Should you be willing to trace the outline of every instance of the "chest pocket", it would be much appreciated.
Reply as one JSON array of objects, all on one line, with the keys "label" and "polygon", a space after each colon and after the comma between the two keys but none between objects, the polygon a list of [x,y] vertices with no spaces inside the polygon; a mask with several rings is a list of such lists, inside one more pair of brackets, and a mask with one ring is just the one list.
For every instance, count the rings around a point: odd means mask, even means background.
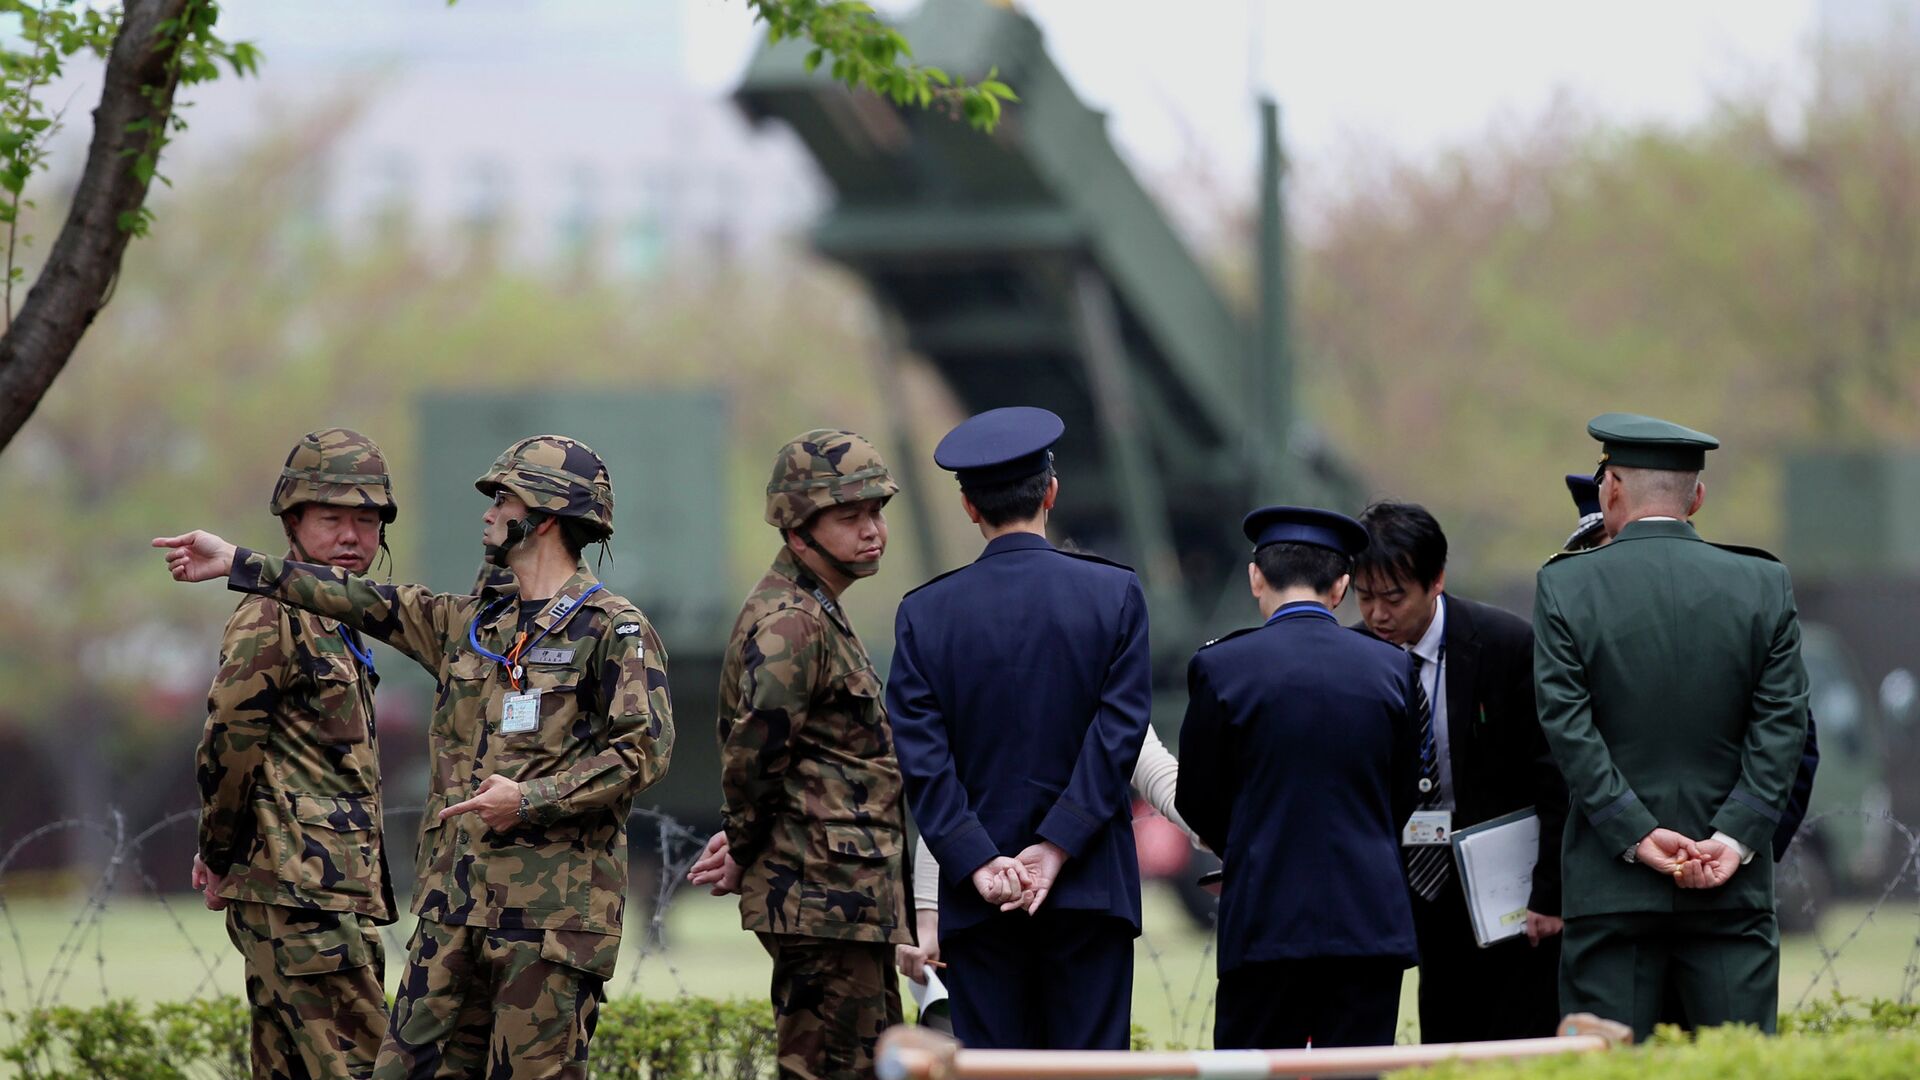
[{"label": "chest pocket", "polygon": [[864,666],[836,676],[831,684],[836,712],[843,714],[844,720],[836,732],[837,750],[869,759],[892,753],[892,748],[884,720],[881,680],[871,666]]},{"label": "chest pocket", "polygon": [[[575,758],[592,753],[598,741],[585,700],[590,689],[582,669],[587,661],[583,658],[569,665],[532,665],[526,666],[520,693],[506,686],[499,688],[500,703],[490,714],[489,742],[496,747],[500,770],[522,780],[558,771]],[[511,698],[528,693],[539,695],[533,703],[512,704]]]},{"label": "chest pocket", "polygon": [[316,740],[328,744],[359,744],[368,740],[367,720],[358,665],[349,657],[328,654],[306,657],[302,662],[301,684],[298,694],[301,709],[312,718]]}]

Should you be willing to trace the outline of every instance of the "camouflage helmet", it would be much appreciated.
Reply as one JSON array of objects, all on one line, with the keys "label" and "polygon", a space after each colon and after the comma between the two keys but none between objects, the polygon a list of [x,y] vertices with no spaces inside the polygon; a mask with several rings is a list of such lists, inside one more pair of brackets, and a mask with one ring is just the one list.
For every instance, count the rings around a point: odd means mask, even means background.
[{"label": "camouflage helmet", "polygon": [[766,493],[765,521],[781,529],[801,528],[816,512],[833,506],[874,499],[888,499],[900,490],[875,447],[864,437],[846,430],[816,429],[796,437],[778,451]]},{"label": "camouflage helmet", "polygon": [[602,459],[583,442],[559,435],[539,435],[520,440],[503,451],[486,473],[474,482],[477,489],[490,498],[503,489],[520,498],[529,508],[560,517],[579,518],[597,532],[600,540],[613,534],[613,491],[608,471]]},{"label": "camouflage helmet", "polygon": [[270,511],[278,517],[305,503],[377,510],[383,523],[391,523],[397,514],[386,464],[378,446],[366,436],[346,428],[330,428],[305,434],[289,453],[270,500]]}]

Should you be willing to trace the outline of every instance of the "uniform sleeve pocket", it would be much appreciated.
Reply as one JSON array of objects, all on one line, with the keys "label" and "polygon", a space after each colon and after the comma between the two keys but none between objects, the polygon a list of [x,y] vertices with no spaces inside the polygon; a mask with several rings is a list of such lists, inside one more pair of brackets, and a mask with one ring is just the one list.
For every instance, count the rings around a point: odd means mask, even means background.
[{"label": "uniform sleeve pocket", "polygon": [[836,857],[872,862],[883,862],[898,857],[903,847],[900,831],[886,826],[828,823],[823,826],[829,851]]},{"label": "uniform sleeve pocket", "polygon": [[841,683],[842,689],[850,696],[861,698],[880,698],[882,688],[881,682],[872,668],[867,667],[849,673]]},{"label": "uniform sleeve pocket", "polygon": [[324,974],[356,969],[373,963],[375,955],[373,933],[352,913],[327,912],[268,906],[275,966],[282,975],[292,976]]},{"label": "uniform sleeve pocket", "polygon": [[540,953],[543,960],[584,972],[604,980],[612,977],[618,956],[620,936],[568,930],[548,930],[543,933]]}]

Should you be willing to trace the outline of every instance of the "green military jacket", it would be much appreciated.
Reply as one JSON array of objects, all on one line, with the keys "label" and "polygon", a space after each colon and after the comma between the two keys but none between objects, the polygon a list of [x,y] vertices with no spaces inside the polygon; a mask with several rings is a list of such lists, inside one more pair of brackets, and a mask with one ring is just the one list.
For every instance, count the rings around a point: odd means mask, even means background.
[{"label": "green military jacket", "polygon": [[207,720],[195,761],[202,801],[198,850],[211,871],[224,877],[217,894],[231,899],[364,915],[382,924],[396,918],[383,843],[381,789],[373,703],[377,675],[354,658],[337,622],[258,596],[241,601],[223,634],[219,670],[209,691]]},{"label": "green military jacket", "polygon": [[[384,585],[326,567],[287,561],[243,549],[237,552],[228,587],[269,596],[336,619],[389,643],[433,673],[439,686],[428,738],[432,770],[416,858],[415,915],[438,922],[579,932],[573,964],[609,975],[623,919],[627,866],[626,823],[634,796],[666,774],[674,738],[664,649],[650,624],[632,603],[603,589],[587,595],[597,582],[584,563],[531,623],[532,648],[524,656],[523,690],[538,691],[537,720],[521,731],[502,716],[511,688],[506,667],[479,650],[505,655],[521,630],[514,593],[490,588],[479,595],[433,593],[423,587]],[[440,822],[441,809],[469,798],[487,776],[499,773],[525,784],[530,821],[496,834],[471,813]]]},{"label": "green military jacket", "polygon": [[865,648],[838,605],[785,547],[743,605],[733,630],[721,673],[719,725],[725,827],[732,856],[743,868],[740,909],[744,929],[851,941],[911,943],[905,876],[903,783],[878,679]]},{"label": "green military jacket", "polygon": [[[1567,917],[1624,912],[1769,909],[1774,905],[1772,840],[1804,747],[1809,684],[1800,658],[1800,632],[1788,571],[1762,551],[1723,548],[1704,542],[1687,522],[1643,520],[1628,524],[1608,547],[1557,557],[1539,571],[1534,613],[1536,699],[1542,727],[1570,790],[1571,806],[1563,842],[1564,913]],[[1670,879],[1622,857],[1657,826],[1703,841],[1721,830],[1753,850],[1753,859],[1717,890],[1681,890]]]}]

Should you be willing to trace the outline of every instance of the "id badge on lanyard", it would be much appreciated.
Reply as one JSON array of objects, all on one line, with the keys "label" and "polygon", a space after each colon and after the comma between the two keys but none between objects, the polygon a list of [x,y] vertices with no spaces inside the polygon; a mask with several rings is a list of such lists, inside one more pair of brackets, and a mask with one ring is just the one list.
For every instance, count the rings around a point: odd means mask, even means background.
[{"label": "id badge on lanyard", "polygon": [[1451,810],[1417,810],[1412,814],[1403,830],[1401,841],[1403,846],[1426,846],[1447,844],[1451,842]]},{"label": "id badge on lanyard", "polygon": [[519,658],[540,651],[533,648],[580,609],[585,601],[605,586],[596,584],[577,597],[554,608],[549,626],[529,642],[522,633],[522,641],[507,655],[494,653],[479,644],[477,630],[479,623],[493,614],[497,606],[477,615],[469,627],[469,643],[475,651],[500,665],[505,669],[516,692],[507,694],[503,700],[499,730],[501,734],[521,734],[536,731],[539,726],[541,697],[544,691],[538,688],[520,690],[519,685],[525,670]]},{"label": "id badge on lanyard", "polygon": [[541,697],[544,691],[539,688],[507,695],[504,699],[500,727],[501,734],[518,734],[534,731],[538,729]]}]

